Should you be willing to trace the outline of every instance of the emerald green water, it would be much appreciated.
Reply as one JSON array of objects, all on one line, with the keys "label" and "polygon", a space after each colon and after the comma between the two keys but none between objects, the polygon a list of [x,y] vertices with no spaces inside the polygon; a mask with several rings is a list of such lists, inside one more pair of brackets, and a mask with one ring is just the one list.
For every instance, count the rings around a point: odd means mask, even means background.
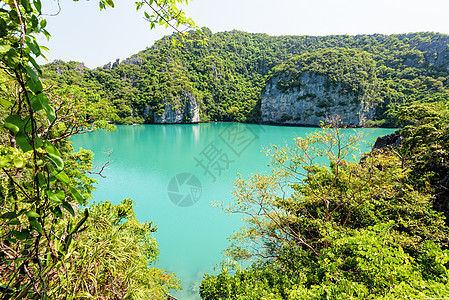
[{"label": "emerald green water", "polygon": [[[228,123],[210,123],[204,124],[118,126],[115,132],[98,131],[87,134],[71,137],[75,149],[81,147],[95,152],[95,163],[98,167],[107,161],[107,151],[113,151],[111,162],[103,173],[107,177],[99,180],[98,189],[93,193],[94,201],[108,200],[115,203],[125,198],[131,198],[137,203],[136,214],[139,221],[151,221],[159,227],[155,235],[160,251],[160,258],[157,266],[176,273],[184,290],[171,293],[180,299],[199,299],[198,287],[204,273],[213,273],[213,269],[222,259],[221,251],[227,247],[227,238],[242,224],[238,215],[228,215],[210,203],[232,201],[233,182],[238,172],[245,178],[252,173],[268,171],[269,160],[261,150],[273,144],[280,145],[291,144],[294,138],[318,129],[306,127],[291,127]],[[379,136],[391,133],[393,129],[358,129],[370,135],[365,139],[373,142]],[[371,145],[366,145],[364,151]]]}]

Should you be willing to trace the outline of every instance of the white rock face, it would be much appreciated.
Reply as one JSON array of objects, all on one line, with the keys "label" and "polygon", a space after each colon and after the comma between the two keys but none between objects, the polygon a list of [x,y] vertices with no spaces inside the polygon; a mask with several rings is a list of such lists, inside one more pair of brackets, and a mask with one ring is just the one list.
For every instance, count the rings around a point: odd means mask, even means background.
[{"label": "white rock face", "polygon": [[268,122],[301,125],[306,125],[319,126],[321,121],[325,121],[328,117],[339,116],[345,125],[356,126],[363,126],[365,121],[373,118],[374,114],[374,109],[366,105],[363,100],[352,95],[342,93],[340,85],[334,86],[326,84],[326,78],[322,76],[317,76],[304,71],[299,78],[300,88],[295,88],[286,92],[281,91],[276,87],[280,77],[274,77],[267,85],[261,96],[261,106],[262,122]]},{"label": "white rock face", "polygon": [[190,94],[185,94],[183,103],[175,104],[175,109],[173,109],[171,104],[166,100],[164,102],[165,106],[163,115],[154,114],[154,123],[196,123],[200,121],[199,110],[199,106],[194,96]]}]

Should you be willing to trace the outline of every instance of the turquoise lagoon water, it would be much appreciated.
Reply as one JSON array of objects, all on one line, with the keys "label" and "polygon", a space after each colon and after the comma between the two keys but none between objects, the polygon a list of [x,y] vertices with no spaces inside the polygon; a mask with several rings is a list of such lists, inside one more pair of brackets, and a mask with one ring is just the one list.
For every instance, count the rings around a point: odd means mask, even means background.
[{"label": "turquoise lagoon water", "polygon": [[[221,251],[228,246],[227,238],[241,225],[240,216],[227,214],[210,204],[214,202],[228,202],[232,200],[233,183],[238,172],[245,178],[252,173],[269,171],[268,165],[269,160],[261,150],[274,144],[280,146],[293,143],[293,138],[318,130],[316,128],[275,126],[229,123],[209,123],[204,124],[118,126],[115,132],[98,131],[72,137],[75,150],[81,147],[95,152],[95,165],[99,167],[107,161],[107,152],[112,151],[111,162],[104,171],[105,179],[99,179],[98,189],[93,193],[94,201],[108,200],[115,204],[126,198],[131,198],[137,203],[136,212],[137,218],[141,221],[152,221],[158,228],[155,237],[159,245],[160,257],[157,266],[176,273],[183,289],[171,294],[181,299],[199,299],[198,288],[204,273],[214,273],[214,268],[223,258]],[[372,142],[379,136],[391,133],[393,129],[358,129],[370,135],[364,139]],[[364,151],[369,148],[366,144]]]}]

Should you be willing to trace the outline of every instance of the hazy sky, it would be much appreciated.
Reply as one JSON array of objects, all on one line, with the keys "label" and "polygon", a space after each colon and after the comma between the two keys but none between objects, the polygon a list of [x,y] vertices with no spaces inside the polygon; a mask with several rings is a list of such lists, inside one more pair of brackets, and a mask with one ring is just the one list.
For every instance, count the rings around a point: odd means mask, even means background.
[{"label": "hazy sky", "polygon": [[[311,35],[393,33],[403,33],[423,31],[431,31],[449,34],[449,0],[375,0],[278,0],[274,1],[264,0],[193,0],[183,9],[200,27],[207,26],[214,32],[227,31],[236,29],[248,32],[261,32],[273,35]],[[172,34],[170,30],[160,29],[150,31],[148,24],[142,17],[142,13],[136,12],[134,1],[115,0],[116,8],[100,12],[96,0],[74,2],[69,0],[60,0],[62,11],[56,16],[47,16],[49,32],[53,35],[49,42],[42,43],[51,49],[47,56],[50,62],[55,59],[83,61],[90,67],[102,66],[108,62],[126,58],[139,51],[151,46],[155,41],[166,35]],[[46,13],[51,14],[58,12],[57,0],[42,0]]]}]

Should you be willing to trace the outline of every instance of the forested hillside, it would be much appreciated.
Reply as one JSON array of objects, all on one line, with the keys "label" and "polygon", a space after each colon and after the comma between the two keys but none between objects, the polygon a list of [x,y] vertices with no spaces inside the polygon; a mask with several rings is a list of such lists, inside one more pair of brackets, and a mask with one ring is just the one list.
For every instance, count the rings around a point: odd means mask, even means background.
[{"label": "forested hillside", "polygon": [[[271,36],[264,34],[253,34],[237,31],[214,33],[203,27],[203,38],[207,42],[188,41],[182,46],[174,47],[170,37],[163,38],[150,47],[122,61],[117,61],[93,70],[87,68],[81,63],[56,61],[45,66],[45,78],[57,82],[59,86],[76,84],[82,89],[87,89],[110,101],[115,106],[121,123],[155,123],[224,121],[261,122],[260,100],[267,82],[281,72],[287,72],[292,62],[324,77],[329,86],[342,84],[345,88],[338,92],[358,96],[361,90],[371,89],[373,114],[365,125],[394,126],[397,120],[396,113],[399,106],[416,102],[448,101],[449,71],[449,36],[435,33],[418,33],[398,35],[318,36]],[[355,54],[370,62],[367,70],[360,68],[361,64],[349,64]],[[328,55],[331,49],[342,52],[341,60],[333,61]],[[281,123],[286,120],[274,120]]]}]

